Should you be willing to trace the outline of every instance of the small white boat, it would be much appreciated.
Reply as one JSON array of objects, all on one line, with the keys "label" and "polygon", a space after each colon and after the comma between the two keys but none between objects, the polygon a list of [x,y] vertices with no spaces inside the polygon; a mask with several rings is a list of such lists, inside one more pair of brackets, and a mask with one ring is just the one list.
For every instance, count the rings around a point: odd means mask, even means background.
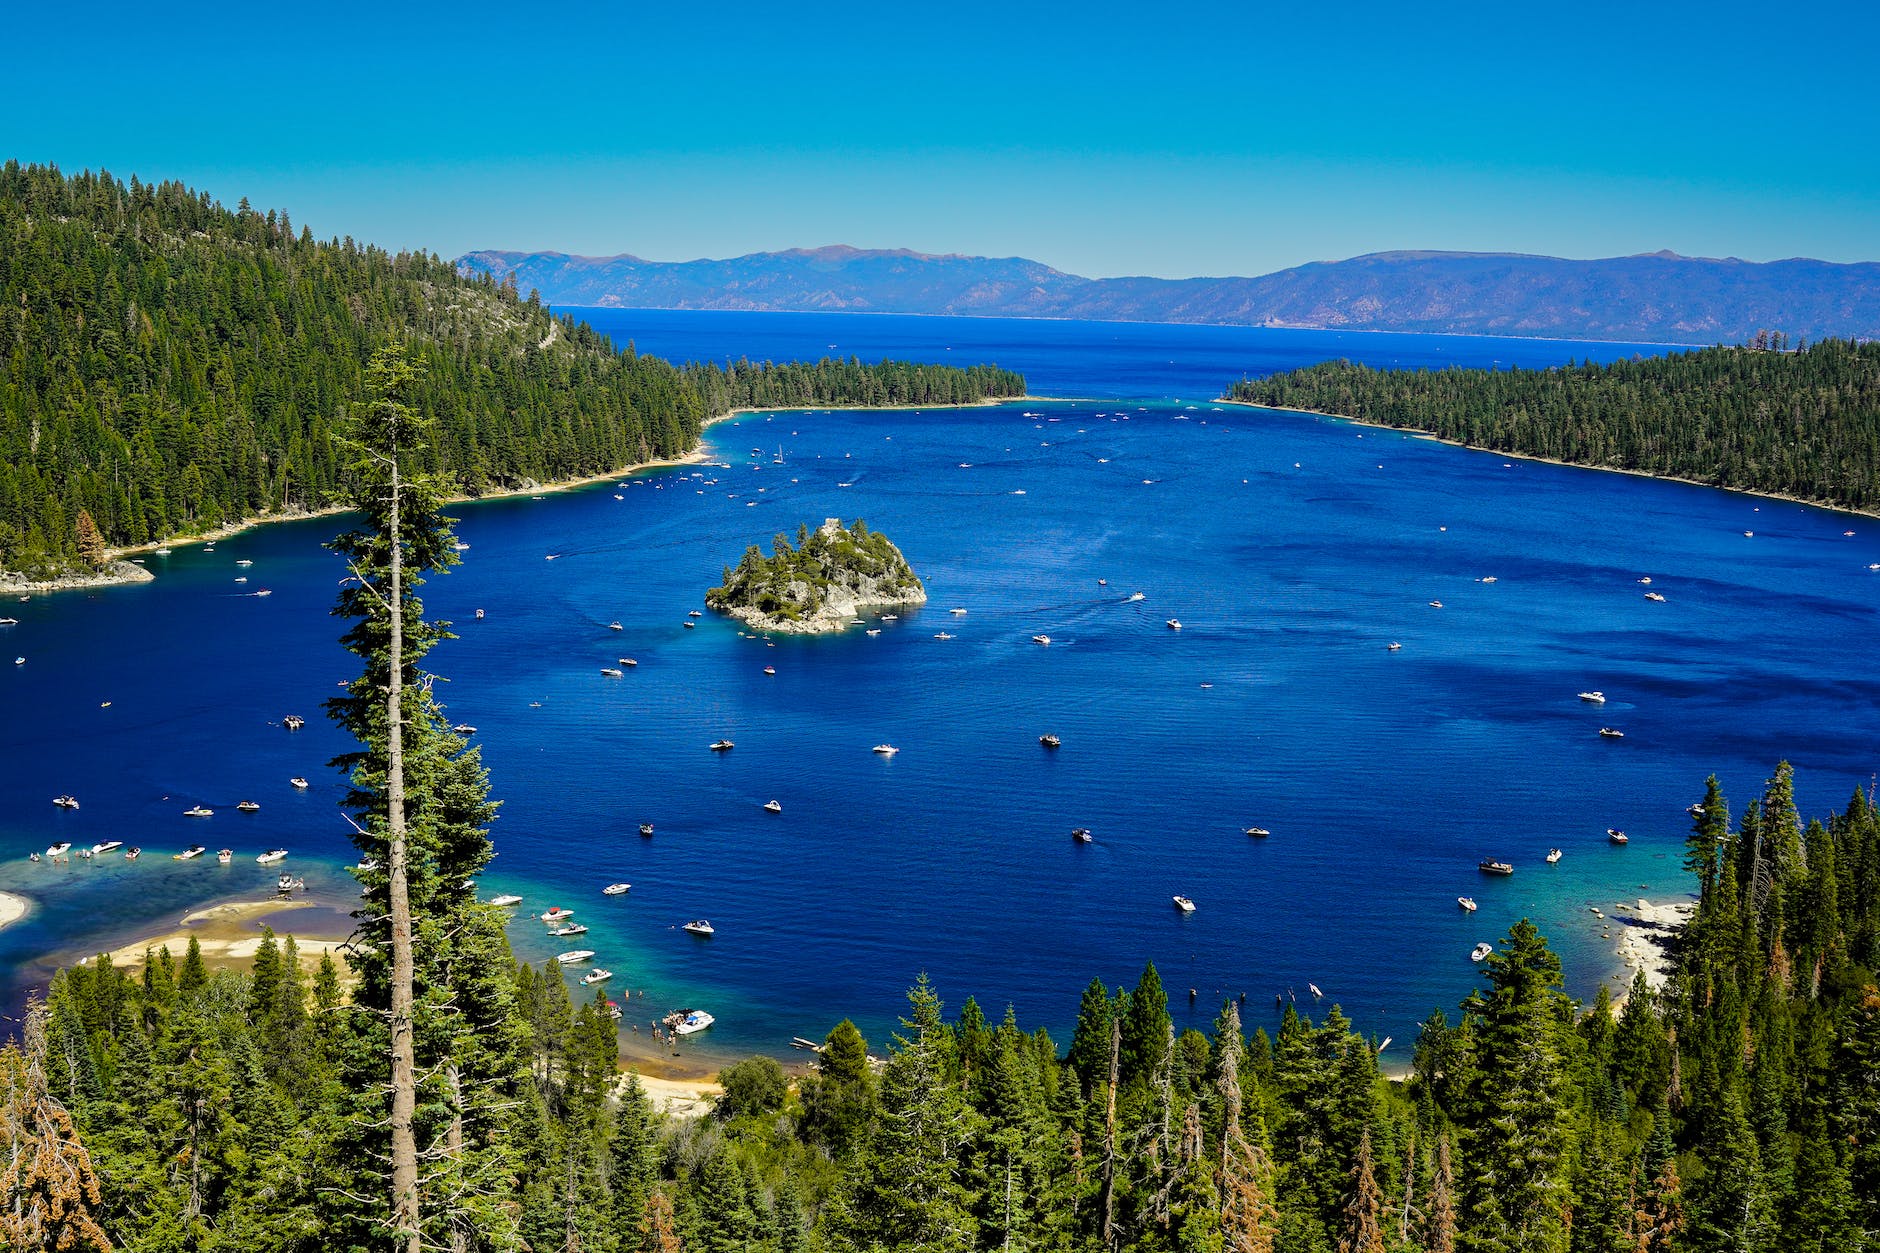
[{"label": "small white boat", "polygon": [[865,632],[869,636],[878,636],[882,633],[879,628],[870,628]]},{"label": "small white boat", "polygon": [[1616,845],[1623,845],[1629,843],[1629,838],[1623,830],[1608,828],[1606,832],[1610,842]]},{"label": "small white boat", "polygon": [[609,667],[601,667],[600,672],[603,676],[613,678],[620,678],[624,677],[624,670],[619,668]]},{"label": "small white boat", "polygon": [[573,916],[574,911],[560,907],[553,907],[538,917],[541,921],[552,924]]},{"label": "small white boat", "polygon": [[723,752],[731,750],[735,746],[733,741],[725,738],[715,742],[710,745],[710,750],[714,752]]},{"label": "small white boat", "polygon": [[631,886],[630,883],[620,882],[608,885],[603,890],[603,894],[609,896],[615,896],[624,894],[629,891]]},{"label": "small white boat", "polygon": [[953,634],[948,632],[943,631],[935,634],[933,638],[940,640],[950,640],[955,638]]},{"label": "small white boat", "polygon": [[1183,913],[1191,913],[1195,911],[1195,904],[1190,898],[1180,895],[1171,897],[1175,906]]},{"label": "small white boat", "polygon": [[1650,585],[1653,581],[1650,576],[1643,576],[1636,581],[1643,585]]},{"label": "small white boat", "polygon": [[303,717],[296,715],[286,715],[282,721],[282,725],[291,731],[296,731],[305,726],[305,720]]},{"label": "small white boat", "polygon": [[702,936],[712,936],[715,932],[713,926],[708,920],[699,919],[691,921],[683,925],[682,929],[692,934]]},{"label": "small white boat", "polygon": [[73,796],[66,794],[54,798],[53,803],[58,807],[66,809],[76,810],[80,808],[79,802]]},{"label": "small white boat", "polygon": [[240,812],[250,813],[257,812],[260,808],[259,804],[251,800],[243,800],[237,804],[236,808]]},{"label": "small white boat", "polygon": [[269,850],[256,857],[257,863],[265,865],[275,864],[285,859],[289,855],[287,850],[278,848]]},{"label": "small white boat", "polygon": [[548,934],[554,937],[564,937],[583,934],[587,933],[588,929],[587,925],[576,923],[570,923],[550,930]]},{"label": "small white boat", "polygon": [[623,631],[623,625],[617,620],[609,623],[609,629],[615,631]]},{"label": "small white boat", "polygon": [[172,856],[175,861],[191,860],[199,857],[207,851],[205,846],[197,845]]},{"label": "small white boat", "polygon": [[168,547],[160,547],[154,550],[156,555],[164,556],[171,555],[173,550]]},{"label": "small white boat", "polygon": [[1548,864],[1554,864],[1559,862],[1564,854],[1560,848],[1551,848],[1545,859]]},{"label": "small white boat", "polygon": [[1742,534],[1746,537],[1753,537],[1754,535],[1753,530],[1745,530]]},{"label": "small white boat", "polygon": [[1645,599],[1657,603],[1666,603],[1666,596],[1654,591],[1645,593]]},{"label": "small white boat", "polygon": [[1087,844],[1093,842],[1093,837],[1092,832],[1087,828],[1079,827],[1073,829],[1071,833],[1075,841],[1082,844]]},{"label": "small white boat", "polygon": [[1478,963],[1482,961],[1493,952],[1492,946],[1485,942],[1474,947],[1470,954],[1471,961]]},{"label": "small white boat", "polygon": [[1131,602],[1143,601],[1146,597],[1144,592],[1139,591],[1135,591],[1130,594],[1127,600]]},{"label": "small white boat", "polygon": [[584,962],[595,955],[593,950],[572,950],[557,955],[556,959],[558,963],[571,965]]},{"label": "small white boat", "polygon": [[1314,983],[1308,981],[1308,988],[1310,992],[1315,999],[1319,999],[1323,997],[1323,991]]},{"label": "small white boat", "polygon": [[309,781],[303,777],[296,776],[289,780],[291,786],[298,790],[305,790],[310,786]]},{"label": "small white boat", "polygon": [[1050,636],[1045,634],[1039,634],[1032,637],[1033,642],[1047,646],[1052,642]]},{"label": "small white boat", "polygon": [[773,799],[764,804],[763,809],[767,812],[773,814],[780,814],[782,811],[782,806],[777,800]]},{"label": "small white boat", "polygon": [[246,576],[237,576],[233,581],[239,584],[243,584],[248,581]]},{"label": "small white boat", "polygon": [[233,853],[231,849],[224,848],[218,851],[217,858],[219,864],[226,865],[232,863]]},{"label": "small white boat", "polygon": [[479,608],[475,610],[474,616],[477,620],[481,620],[485,618],[485,609]]},{"label": "small white boat", "polygon": [[1244,833],[1250,837],[1259,838],[1266,838],[1270,836],[1271,832],[1267,829],[1256,825],[1245,828]]},{"label": "small white boat", "polygon": [[898,615],[892,614],[883,614],[878,617],[882,621],[898,621]]},{"label": "small white boat", "polygon": [[1428,605],[1439,609],[1443,607],[1443,603],[1439,600],[1431,600]]},{"label": "small white boat", "polygon": [[1617,739],[1624,738],[1624,734],[1621,730],[1611,727],[1602,727],[1599,731],[1600,737]]},{"label": "small white boat", "polygon": [[1498,582],[1498,576],[1483,576],[1480,581],[1484,584],[1493,584]]},{"label": "small white boat", "polygon": [[507,907],[519,905],[524,900],[522,896],[514,894],[504,894],[492,898],[488,903],[493,906],[500,907]]},{"label": "small white boat", "polygon": [[715,1018],[707,1012],[696,1010],[684,1011],[683,1017],[673,1027],[674,1034],[684,1036],[703,1030],[714,1024]]},{"label": "small white boat", "polygon": [[1182,624],[1178,619],[1172,618],[1167,620],[1166,624],[1170,629],[1178,631],[1182,629]]},{"label": "small white boat", "polygon": [[[11,626],[18,625],[18,619],[10,617],[0,617],[0,626]],[[956,611],[960,613],[965,611]]]},{"label": "small white boat", "polygon": [[459,735],[468,735],[476,733],[478,729],[476,725],[465,723],[459,723],[452,726],[453,732]]},{"label": "small white boat", "polygon": [[872,752],[885,756],[891,756],[897,754],[900,750],[896,747],[886,743],[873,746]]},{"label": "small white boat", "polygon": [[1402,647],[1401,643],[1393,641],[1387,645],[1387,651],[1400,651]]},{"label": "small white boat", "polygon": [[1474,898],[1467,896],[1462,896],[1457,898],[1458,905],[1466,912],[1475,912],[1478,908]]},{"label": "small white boat", "polygon": [[613,972],[597,967],[592,969],[580,979],[582,984],[591,985],[613,978]]},{"label": "small white boat", "polygon": [[695,629],[696,623],[693,621],[688,619],[682,623],[683,627],[686,629]]},{"label": "small white boat", "polygon": [[126,860],[135,860],[139,858],[141,854],[141,848],[134,846],[126,850],[125,855]]},{"label": "small white boat", "polygon": [[1580,701],[1597,704],[1604,704],[1607,699],[1602,691],[1584,691],[1577,694]]},{"label": "small white boat", "polygon": [[763,673],[767,676],[774,676],[776,673],[774,666],[768,666],[768,665],[763,668]]},{"label": "small white boat", "polygon": [[969,613],[967,609],[960,607],[949,609],[950,614],[957,616],[963,616]]},{"label": "small white boat", "polygon": [[95,855],[100,855],[114,851],[123,846],[122,841],[110,840],[93,845],[90,851]]},{"label": "small white boat", "polygon": [[626,657],[618,658],[618,664],[623,667],[632,668],[637,666],[637,660]]},{"label": "small white boat", "polygon": [[1039,741],[1042,746],[1051,749],[1055,749],[1061,746],[1061,738],[1053,733],[1047,733],[1039,736]]},{"label": "small white boat", "polygon": [[50,858],[63,855],[69,851],[71,847],[70,842],[59,842],[50,846],[46,851],[46,856]]},{"label": "small white boat", "polygon": [[196,817],[212,817],[214,812],[211,808],[199,804],[184,811],[185,816]]},{"label": "small white boat", "polygon": [[239,567],[245,568],[252,566],[253,562],[249,559],[239,559],[235,564]]}]

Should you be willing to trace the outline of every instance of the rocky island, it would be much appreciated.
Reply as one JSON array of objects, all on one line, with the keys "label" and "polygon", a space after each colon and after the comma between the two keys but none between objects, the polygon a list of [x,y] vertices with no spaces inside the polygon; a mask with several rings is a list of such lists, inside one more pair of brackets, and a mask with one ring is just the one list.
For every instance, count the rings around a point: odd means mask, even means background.
[{"label": "rocky island", "polygon": [[725,568],[723,584],[706,592],[706,605],[762,630],[801,634],[837,633],[848,628],[864,608],[924,604],[928,594],[899,549],[883,535],[870,531],[860,518],[847,528],[833,517],[812,533],[806,526],[799,527],[795,547],[779,533],[769,557],[752,544],[736,568]]}]

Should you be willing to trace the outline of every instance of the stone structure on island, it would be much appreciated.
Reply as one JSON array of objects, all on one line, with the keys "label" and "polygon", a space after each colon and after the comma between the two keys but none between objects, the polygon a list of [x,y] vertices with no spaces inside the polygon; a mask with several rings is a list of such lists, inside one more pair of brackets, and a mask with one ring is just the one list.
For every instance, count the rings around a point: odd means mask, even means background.
[{"label": "stone structure on island", "polygon": [[883,535],[869,531],[862,519],[845,528],[837,518],[828,518],[815,532],[800,526],[794,547],[782,533],[774,538],[771,556],[752,544],[736,568],[725,568],[723,584],[706,592],[706,605],[764,631],[801,634],[837,633],[851,627],[866,610],[924,604],[927,592],[899,549]]}]

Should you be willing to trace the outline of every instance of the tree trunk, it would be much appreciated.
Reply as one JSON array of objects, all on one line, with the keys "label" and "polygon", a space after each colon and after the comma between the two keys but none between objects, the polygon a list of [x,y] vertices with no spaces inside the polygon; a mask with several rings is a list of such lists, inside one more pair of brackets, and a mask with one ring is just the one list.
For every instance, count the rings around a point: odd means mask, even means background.
[{"label": "tree trunk", "polygon": [[1103,1169],[1100,1193],[1101,1237],[1104,1248],[1114,1248],[1113,1214],[1116,1135],[1115,1131],[1116,1093],[1120,1067],[1120,1021],[1112,1020],[1112,1055],[1110,1060]]},{"label": "tree trunk", "polygon": [[390,630],[387,703],[388,733],[387,799],[388,807],[388,885],[392,954],[390,997],[392,1208],[395,1243],[407,1253],[421,1253],[417,1157],[414,1128],[415,1094],[413,921],[409,897],[402,734],[403,641],[401,491],[399,473],[394,460],[390,517]]}]

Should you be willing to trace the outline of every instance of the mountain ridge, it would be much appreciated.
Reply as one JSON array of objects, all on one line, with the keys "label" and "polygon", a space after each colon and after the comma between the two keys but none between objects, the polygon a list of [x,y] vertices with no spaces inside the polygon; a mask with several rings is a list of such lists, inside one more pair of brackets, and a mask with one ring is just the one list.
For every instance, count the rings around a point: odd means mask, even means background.
[{"label": "mountain ridge", "polygon": [[832,245],[682,261],[652,261],[627,252],[602,258],[551,251],[478,250],[458,257],[459,270],[504,281],[513,274],[518,291],[536,290],[551,305],[772,312],[862,312],[1314,328],[1700,344],[1743,342],[1765,329],[1795,338],[1880,337],[1880,262],[1830,262],[1801,257],[1768,261],[1684,256],[1670,250],[1583,260],[1523,253],[1390,250],[1303,264],[1260,276],[1086,278],[1025,257],[992,257]]}]

